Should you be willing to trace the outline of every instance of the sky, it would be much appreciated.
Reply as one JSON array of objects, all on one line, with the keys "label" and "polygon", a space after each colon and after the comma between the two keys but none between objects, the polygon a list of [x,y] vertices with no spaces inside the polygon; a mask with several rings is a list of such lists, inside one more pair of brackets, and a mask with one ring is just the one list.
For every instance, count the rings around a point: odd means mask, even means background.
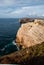
[{"label": "sky", "polygon": [[42,17],[40,16],[44,17],[44,0],[0,0],[0,18],[19,18],[33,16],[37,16]]}]

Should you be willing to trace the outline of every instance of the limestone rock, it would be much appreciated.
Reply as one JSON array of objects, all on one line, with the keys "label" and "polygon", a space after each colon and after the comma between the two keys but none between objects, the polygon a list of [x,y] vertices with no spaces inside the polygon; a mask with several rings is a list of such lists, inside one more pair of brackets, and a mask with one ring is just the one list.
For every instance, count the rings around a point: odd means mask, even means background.
[{"label": "limestone rock", "polygon": [[18,46],[23,48],[32,46],[37,44],[41,44],[39,43],[44,42],[44,20],[38,20],[36,18],[34,22],[30,22],[23,24],[22,24],[17,33],[16,38],[16,42]]}]

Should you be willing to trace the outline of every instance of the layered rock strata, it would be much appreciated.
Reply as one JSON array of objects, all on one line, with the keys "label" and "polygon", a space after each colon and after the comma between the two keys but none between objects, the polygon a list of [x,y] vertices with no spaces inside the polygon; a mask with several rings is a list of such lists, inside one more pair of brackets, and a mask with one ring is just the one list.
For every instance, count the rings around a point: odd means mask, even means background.
[{"label": "layered rock strata", "polygon": [[32,46],[38,44],[42,44],[40,43],[44,42],[44,20],[38,20],[36,18],[34,22],[30,22],[23,24],[22,24],[17,33],[16,38],[16,42],[18,46],[24,48]]}]

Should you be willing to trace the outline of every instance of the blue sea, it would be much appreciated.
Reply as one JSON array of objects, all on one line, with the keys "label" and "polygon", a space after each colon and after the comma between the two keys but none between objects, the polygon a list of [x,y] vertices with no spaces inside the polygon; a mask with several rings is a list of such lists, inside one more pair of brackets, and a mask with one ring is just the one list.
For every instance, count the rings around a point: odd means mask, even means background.
[{"label": "blue sea", "polygon": [[15,42],[14,41],[16,37],[17,32],[20,26],[19,19],[17,18],[0,18],[0,56],[6,55],[11,53],[17,51],[18,49]]}]

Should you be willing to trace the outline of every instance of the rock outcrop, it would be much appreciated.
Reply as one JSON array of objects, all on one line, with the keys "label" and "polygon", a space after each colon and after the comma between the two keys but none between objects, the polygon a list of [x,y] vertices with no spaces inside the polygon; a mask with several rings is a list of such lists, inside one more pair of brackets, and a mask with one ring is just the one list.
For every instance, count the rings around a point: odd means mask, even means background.
[{"label": "rock outcrop", "polygon": [[[20,65],[44,65],[44,20],[38,20],[36,19],[34,22],[29,22],[21,25],[21,27],[19,29],[16,36],[16,41],[19,48],[21,48],[22,50],[19,50],[20,51],[14,52],[14,53],[0,57],[0,64],[20,64]],[[22,48],[23,48],[23,49]]]},{"label": "rock outcrop", "polygon": [[30,22],[23,24],[22,24],[17,33],[16,37],[16,41],[17,45],[21,48],[22,47],[23,48],[32,46],[38,44],[42,44],[40,43],[44,42],[44,20],[38,20],[36,18],[34,22]]},{"label": "rock outcrop", "polygon": [[0,57],[0,64],[14,64],[27,65],[44,65],[44,42],[42,43],[37,45],[31,46],[33,47],[26,48],[21,50],[8,55],[6,55],[2,57]]},{"label": "rock outcrop", "polygon": [[34,23],[34,19],[32,18],[21,18],[23,19],[19,19],[19,21],[21,24],[24,23],[32,22],[33,21]]}]

